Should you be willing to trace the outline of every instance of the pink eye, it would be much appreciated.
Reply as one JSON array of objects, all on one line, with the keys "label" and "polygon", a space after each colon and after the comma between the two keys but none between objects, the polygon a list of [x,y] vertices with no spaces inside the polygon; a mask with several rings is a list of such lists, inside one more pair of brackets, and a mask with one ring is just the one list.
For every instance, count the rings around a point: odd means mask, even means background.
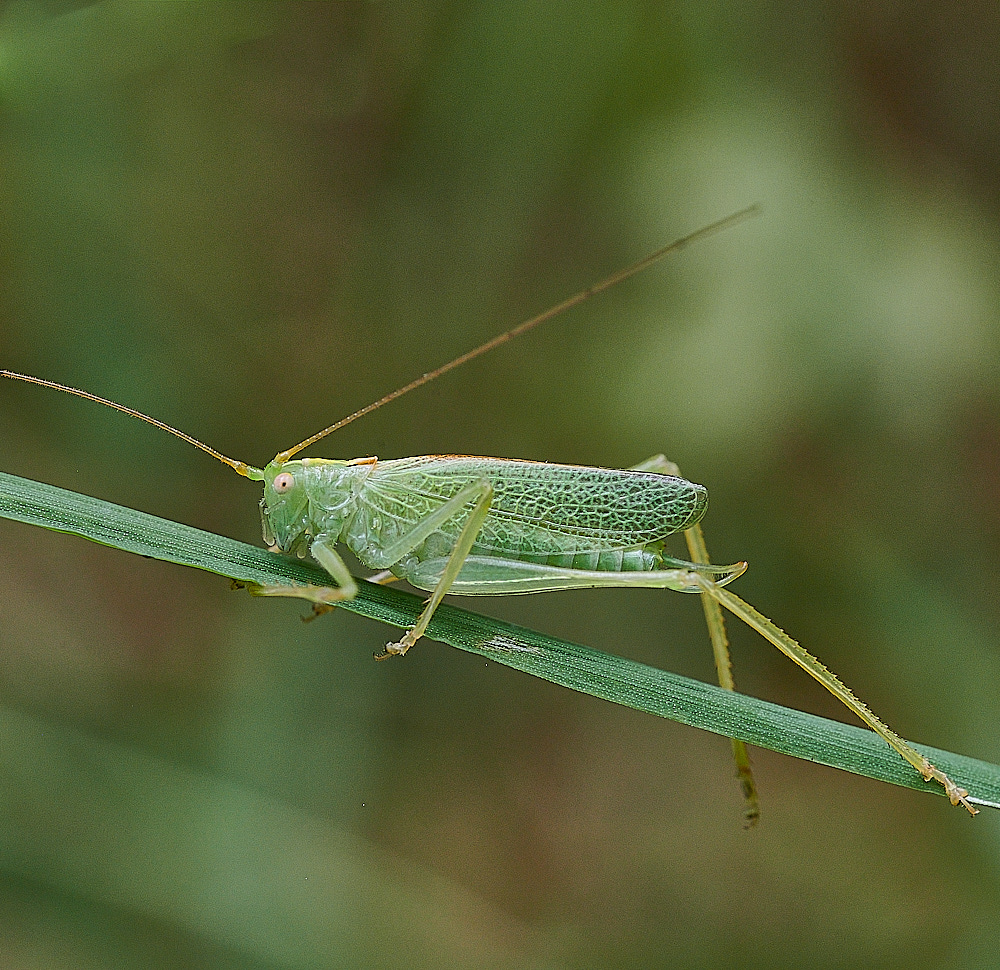
[{"label": "pink eye", "polygon": [[295,484],[293,474],[284,472],[275,477],[272,486],[275,492],[282,494],[288,492]]}]

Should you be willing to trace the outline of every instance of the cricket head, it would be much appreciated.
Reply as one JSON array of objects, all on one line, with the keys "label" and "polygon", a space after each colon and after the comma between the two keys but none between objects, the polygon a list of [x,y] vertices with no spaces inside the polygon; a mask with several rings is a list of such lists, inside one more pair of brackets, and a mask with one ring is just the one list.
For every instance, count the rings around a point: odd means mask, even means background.
[{"label": "cricket head", "polygon": [[272,551],[296,554],[304,558],[308,552],[310,513],[306,484],[305,461],[271,461],[257,475],[249,476],[264,483],[264,490],[260,505],[263,540]]},{"label": "cricket head", "polygon": [[339,537],[353,507],[355,486],[360,477],[366,477],[376,460],[368,459],[340,460],[308,458],[299,460],[283,461],[275,459],[262,470],[252,469],[249,477],[263,482],[264,490],[260,505],[263,537],[271,551],[306,557],[313,540],[319,535]]}]

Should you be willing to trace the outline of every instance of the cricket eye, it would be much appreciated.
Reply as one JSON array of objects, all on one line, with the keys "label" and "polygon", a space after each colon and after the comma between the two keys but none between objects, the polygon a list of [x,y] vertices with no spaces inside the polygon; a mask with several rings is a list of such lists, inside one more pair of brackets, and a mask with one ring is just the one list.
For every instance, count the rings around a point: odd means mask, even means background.
[{"label": "cricket eye", "polygon": [[275,477],[272,486],[275,492],[281,494],[288,492],[294,485],[294,478],[292,473],[284,472]]}]

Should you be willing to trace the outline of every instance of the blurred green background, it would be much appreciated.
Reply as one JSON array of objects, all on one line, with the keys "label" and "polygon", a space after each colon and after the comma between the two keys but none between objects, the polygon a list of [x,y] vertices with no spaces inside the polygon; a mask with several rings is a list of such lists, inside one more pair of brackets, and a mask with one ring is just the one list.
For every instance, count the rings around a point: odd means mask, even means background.
[{"label": "blurred green background", "polygon": [[[700,244],[606,296],[339,433],[315,453],[334,457],[463,452],[623,467],[663,450],[712,493],[706,533],[715,561],[750,560],[737,590],[820,656],[904,736],[996,762],[1000,548],[998,221],[1000,198],[1000,20],[985,4],[781,3],[5,3],[0,11],[1,365],[87,388],[156,415],[235,457],[259,464],[313,431],[675,237],[754,201],[765,215]],[[726,741],[568,692],[426,640],[402,662],[370,662],[392,631],[342,611],[303,626],[303,605],[231,593],[222,579],[0,521],[0,964],[5,968],[688,967],[977,967],[997,965],[1000,815],[969,817],[938,799],[755,751],[764,819],[748,833]],[[257,489],[176,439],[81,401],[12,383],[0,388],[3,469],[258,543]],[[715,678],[698,600],[665,592],[610,590],[460,603],[707,681]],[[737,682],[748,693],[846,720],[834,701],[749,630],[732,629]]]}]

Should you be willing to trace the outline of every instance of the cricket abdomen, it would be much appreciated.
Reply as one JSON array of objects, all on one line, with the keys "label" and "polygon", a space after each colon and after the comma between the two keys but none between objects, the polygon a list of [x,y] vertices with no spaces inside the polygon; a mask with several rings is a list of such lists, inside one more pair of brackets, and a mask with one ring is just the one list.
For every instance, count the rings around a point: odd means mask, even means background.
[{"label": "cricket abdomen", "polygon": [[523,561],[574,569],[606,571],[610,572],[649,571],[660,568],[662,564],[662,556],[645,548],[628,550],[606,550],[602,551],[588,550],[573,552],[553,553],[543,557],[530,553],[510,557]]}]

